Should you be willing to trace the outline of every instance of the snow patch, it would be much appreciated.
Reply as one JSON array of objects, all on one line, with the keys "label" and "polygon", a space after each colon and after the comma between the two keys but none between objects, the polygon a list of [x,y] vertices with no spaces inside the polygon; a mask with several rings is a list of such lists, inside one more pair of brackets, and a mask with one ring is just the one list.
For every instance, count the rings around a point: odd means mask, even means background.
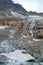
[{"label": "snow patch", "polygon": [[7,28],[5,27],[10,27],[8,26],[0,26],[0,30],[3,29]]},{"label": "snow patch", "polygon": [[17,17],[24,19],[27,17],[19,13],[11,11],[11,14]]},{"label": "snow patch", "polygon": [[24,62],[28,60],[32,60],[30,59],[34,60],[36,59],[29,54],[23,54],[22,51],[24,50],[16,50],[13,52],[7,53],[3,53],[0,55],[4,55],[8,58],[14,61],[15,60],[18,62]]},{"label": "snow patch", "polygon": [[39,39],[35,39],[33,36],[33,41],[42,41]]}]

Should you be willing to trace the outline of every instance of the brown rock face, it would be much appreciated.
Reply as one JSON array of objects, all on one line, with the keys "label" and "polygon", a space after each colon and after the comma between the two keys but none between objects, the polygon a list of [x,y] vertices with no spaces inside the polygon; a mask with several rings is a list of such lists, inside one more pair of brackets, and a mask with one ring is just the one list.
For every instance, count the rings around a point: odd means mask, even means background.
[{"label": "brown rock face", "polygon": [[42,39],[43,39],[43,35],[36,35],[37,38]]}]

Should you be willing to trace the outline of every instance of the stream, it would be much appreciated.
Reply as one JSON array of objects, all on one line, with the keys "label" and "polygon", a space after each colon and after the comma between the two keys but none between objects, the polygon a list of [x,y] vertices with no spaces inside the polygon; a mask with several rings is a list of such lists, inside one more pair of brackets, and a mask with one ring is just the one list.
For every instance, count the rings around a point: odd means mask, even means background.
[{"label": "stream", "polygon": [[38,20],[43,19],[43,17],[39,16],[28,16],[30,17],[32,22],[31,22],[29,30],[33,41],[40,41],[40,39],[35,39],[34,37],[33,28],[35,27],[36,30],[35,24],[36,26],[36,21],[34,20]]}]

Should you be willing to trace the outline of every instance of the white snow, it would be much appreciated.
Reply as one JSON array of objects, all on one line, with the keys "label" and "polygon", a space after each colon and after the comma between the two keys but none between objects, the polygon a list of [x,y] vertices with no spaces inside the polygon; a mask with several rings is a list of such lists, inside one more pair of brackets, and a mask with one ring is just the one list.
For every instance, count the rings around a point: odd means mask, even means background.
[{"label": "white snow", "polygon": [[39,39],[35,39],[33,36],[33,41],[42,41]]},{"label": "white snow", "polygon": [[20,62],[24,62],[28,60],[34,59],[34,60],[36,59],[29,54],[23,54],[22,51],[24,50],[16,50],[13,52],[7,53],[3,53],[0,55],[5,55],[6,57],[10,59],[15,60],[18,62],[19,61]]},{"label": "white snow", "polygon": [[33,20],[43,19],[43,17],[36,15],[30,15],[29,18],[31,18]]},{"label": "white snow", "polygon": [[23,38],[28,38],[28,36],[22,35]]},{"label": "white snow", "polygon": [[23,19],[25,19],[27,17],[22,15],[22,14],[15,12],[11,11],[11,14],[17,17],[19,17]]},{"label": "white snow", "polygon": [[8,26],[0,26],[0,30],[3,29],[7,28],[5,27],[10,27]]},{"label": "white snow", "polygon": [[15,15],[13,11],[10,12],[12,13],[10,14]]}]

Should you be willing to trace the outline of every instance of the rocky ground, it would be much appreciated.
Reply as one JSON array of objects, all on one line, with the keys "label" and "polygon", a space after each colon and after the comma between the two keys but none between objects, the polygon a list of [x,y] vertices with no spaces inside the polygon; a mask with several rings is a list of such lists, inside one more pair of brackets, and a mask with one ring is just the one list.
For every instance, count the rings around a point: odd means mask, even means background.
[{"label": "rocky ground", "polygon": [[[30,24],[33,21],[27,20],[27,19],[19,19],[19,18],[17,18],[15,19],[14,17],[13,20],[10,18],[3,21],[3,20],[1,22],[0,25],[2,24],[3,25],[5,26],[5,25],[8,25],[9,27],[6,27],[5,29],[0,29],[0,53],[3,53],[4,52],[4,53],[6,52],[8,53],[11,52],[17,49],[25,49],[26,50],[26,53],[28,53],[35,57],[37,61],[43,61],[43,38],[38,41],[34,41],[34,40],[33,41],[30,33],[29,28],[30,27]],[[41,30],[41,34],[43,34],[43,29],[38,29]],[[33,30],[34,32],[37,31],[37,29],[36,30]],[[39,33],[37,32],[38,35]],[[8,22],[9,20],[10,22]],[[37,22],[39,24],[39,22]],[[41,21],[40,21],[41,22]],[[2,22],[3,22],[3,23]],[[6,22],[7,22],[7,23]],[[12,23],[11,23],[12,22]],[[41,24],[40,24],[41,25]],[[0,60],[1,60],[1,59]]]}]

